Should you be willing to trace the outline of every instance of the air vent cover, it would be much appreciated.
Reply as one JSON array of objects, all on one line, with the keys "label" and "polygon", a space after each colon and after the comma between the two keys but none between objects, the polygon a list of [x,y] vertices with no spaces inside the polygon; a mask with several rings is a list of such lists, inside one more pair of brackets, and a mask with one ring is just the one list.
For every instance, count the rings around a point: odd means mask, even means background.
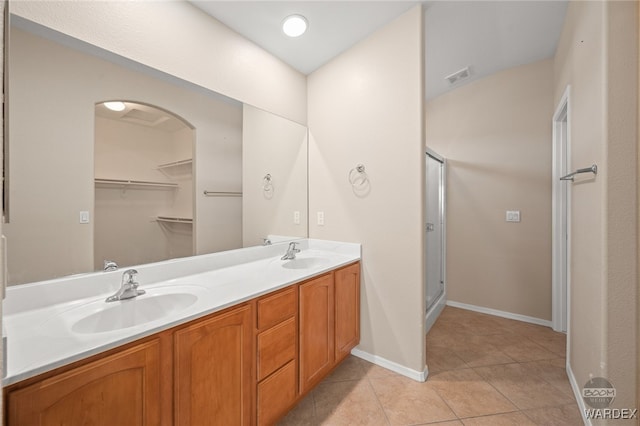
[{"label": "air vent cover", "polygon": [[157,113],[144,111],[137,109],[133,108],[124,115],[124,118],[132,119],[137,120],[144,121],[148,123],[154,123],[162,116]]},{"label": "air vent cover", "polygon": [[470,67],[468,66],[464,68],[451,74],[444,78],[448,81],[449,85],[453,85],[469,78],[471,75]]},{"label": "air vent cover", "polygon": [[161,124],[170,119],[169,117],[159,110],[149,109],[144,110],[140,109],[133,108],[123,116],[122,115],[122,120],[137,124],[151,127],[155,127]]}]

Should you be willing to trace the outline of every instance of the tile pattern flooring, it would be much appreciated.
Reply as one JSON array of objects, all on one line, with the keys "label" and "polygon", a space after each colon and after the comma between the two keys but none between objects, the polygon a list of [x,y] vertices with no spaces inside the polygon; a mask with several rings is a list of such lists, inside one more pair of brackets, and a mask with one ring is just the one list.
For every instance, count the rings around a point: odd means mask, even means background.
[{"label": "tile pattern flooring", "polygon": [[420,425],[425,424],[478,426],[487,425],[583,425],[582,420],[565,372],[565,335],[544,327],[450,307],[446,307],[427,337],[427,362],[429,369],[429,379],[424,383],[419,383],[353,356],[348,358],[289,413],[278,425]]}]

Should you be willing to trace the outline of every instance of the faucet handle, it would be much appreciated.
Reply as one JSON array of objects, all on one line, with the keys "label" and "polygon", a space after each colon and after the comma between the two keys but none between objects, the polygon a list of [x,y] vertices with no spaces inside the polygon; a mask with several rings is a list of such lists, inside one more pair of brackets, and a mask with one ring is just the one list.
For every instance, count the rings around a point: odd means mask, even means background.
[{"label": "faucet handle", "polygon": [[109,271],[113,271],[118,269],[118,266],[116,262],[115,261],[107,260],[105,258],[104,263],[103,271],[107,272]]},{"label": "faucet handle", "polygon": [[129,269],[123,272],[123,278],[122,280],[123,284],[127,284],[138,287],[138,283],[135,280],[135,278],[138,273],[138,271],[134,269]]},{"label": "faucet handle", "polygon": [[297,248],[298,242],[290,242],[289,247],[290,250],[296,253],[300,252],[300,249]]}]

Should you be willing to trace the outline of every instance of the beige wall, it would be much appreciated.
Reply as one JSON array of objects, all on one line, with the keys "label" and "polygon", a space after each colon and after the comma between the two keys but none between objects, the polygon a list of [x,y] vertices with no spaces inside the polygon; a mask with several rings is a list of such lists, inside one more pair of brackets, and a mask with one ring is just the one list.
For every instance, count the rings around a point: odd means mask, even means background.
[{"label": "beige wall", "polygon": [[[453,90],[427,103],[426,108],[426,145],[447,159],[447,296],[449,300],[547,320],[551,320],[551,120],[553,113],[552,86],[553,68],[551,59],[509,69]],[[509,223],[505,221],[506,210],[521,210],[521,223]]]},{"label": "beige wall", "polygon": [[[131,100],[162,107],[183,118],[196,129],[195,153],[196,195],[206,189],[240,191],[242,152],[241,142],[242,114],[240,105],[222,101],[185,88],[178,87],[62,46],[31,34],[11,28],[10,92],[10,141],[11,145],[10,196],[11,222],[4,227],[9,243],[10,283],[22,283],[93,270],[93,225],[79,225],[78,215],[80,210],[89,210],[93,218],[94,188],[94,107],[96,102],[113,99]],[[241,204],[237,198],[233,203],[201,196],[196,199],[195,220],[196,254],[241,247]]]},{"label": "beige wall", "polygon": [[[636,219],[637,213],[635,178],[636,174],[637,108],[637,2],[613,2],[570,2],[554,65],[554,103],[558,102],[567,85],[571,84],[571,168],[584,167],[594,163],[599,165],[597,178],[583,184],[572,184],[571,215],[571,280],[569,333],[570,367],[580,388],[592,377],[608,377],[618,390],[613,406],[620,408],[636,408],[638,403],[635,384],[637,355],[635,340],[637,325]],[[614,424],[634,424],[618,421]]]},{"label": "beige wall", "polygon": [[307,104],[305,76],[185,1],[47,1],[17,0],[10,3],[11,13],[140,63],[230,97],[305,124]]},{"label": "beige wall", "polygon": [[[310,75],[308,79],[310,149],[309,182],[310,237],[362,243],[361,350],[419,372],[424,370],[424,289],[423,229],[424,223],[423,67],[422,8],[417,6]],[[370,186],[355,192],[348,180],[349,171],[359,163],[365,164]],[[316,214],[324,211],[325,226],[317,225]]]},{"label": "beige wall", "polygon": [[[295,237],[307,237],[307,211],[307,129],[302,125],[251,106],[245,105],[243,109],[243,227],[243,246],[261,245],[265,237],[270,234]],[[272,178],[272,189],[264,192],[263,181],[265,174],[270,174]],[[294,210],[300,213],[298,224],[294,223]]]},{"label": "beige wall", "polygon": [[[639,325],[636,321],[638,308],[636,297],[638,292],[637,269],[637,236],[636,219],[638,215],[635,181],[638,165],[636,161],[638,130],[637,114],[638,108],[638,89],[636,78],[638,74],[638,2],[611,1],[607,3],[606,15],[607,65],[607,130],[606,134],[607,212],[607,255],[606,322],[607,340],[606,344],[608,376],[620,393],[613,405],[619,408],[640,408],[640,402],[635,381],[638,352],[634,339]],[[638,425],[638,420],[625,423]]]}]

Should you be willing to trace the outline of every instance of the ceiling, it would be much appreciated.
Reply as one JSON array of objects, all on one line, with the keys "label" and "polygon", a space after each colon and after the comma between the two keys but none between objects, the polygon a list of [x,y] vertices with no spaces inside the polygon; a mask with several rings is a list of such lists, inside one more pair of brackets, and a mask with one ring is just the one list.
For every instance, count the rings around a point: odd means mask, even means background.
[{"label": "ceiling", "polygon": [[[529,63],[553,56],[563,24],[567,1],[421,1],[225,1],[191,0],[194,5],[303,73],[308,75],[339,54],[385,25],[415,5],[421,3],[425,4],[425,63],[426,97],[431,99],[454,88],[504,69]],[[302,14],[309,22],[309,31],[297,38],[289,38],[280,30],[283,19],[290,14]],[[470,68],[470,77],[453,85],[449,85],[445,77],[467,66]]]},{"label": "ceiling", "polygon": [[164,110],[148,105],[126,101],[123,101],[125,109],[121,111],[114,111],[109,109],[102,103],[96,104],[95,113],[97,116],[105,118],[153,128],[167,132],[175,132],[189,127],[183,121],[174,115]]}]

